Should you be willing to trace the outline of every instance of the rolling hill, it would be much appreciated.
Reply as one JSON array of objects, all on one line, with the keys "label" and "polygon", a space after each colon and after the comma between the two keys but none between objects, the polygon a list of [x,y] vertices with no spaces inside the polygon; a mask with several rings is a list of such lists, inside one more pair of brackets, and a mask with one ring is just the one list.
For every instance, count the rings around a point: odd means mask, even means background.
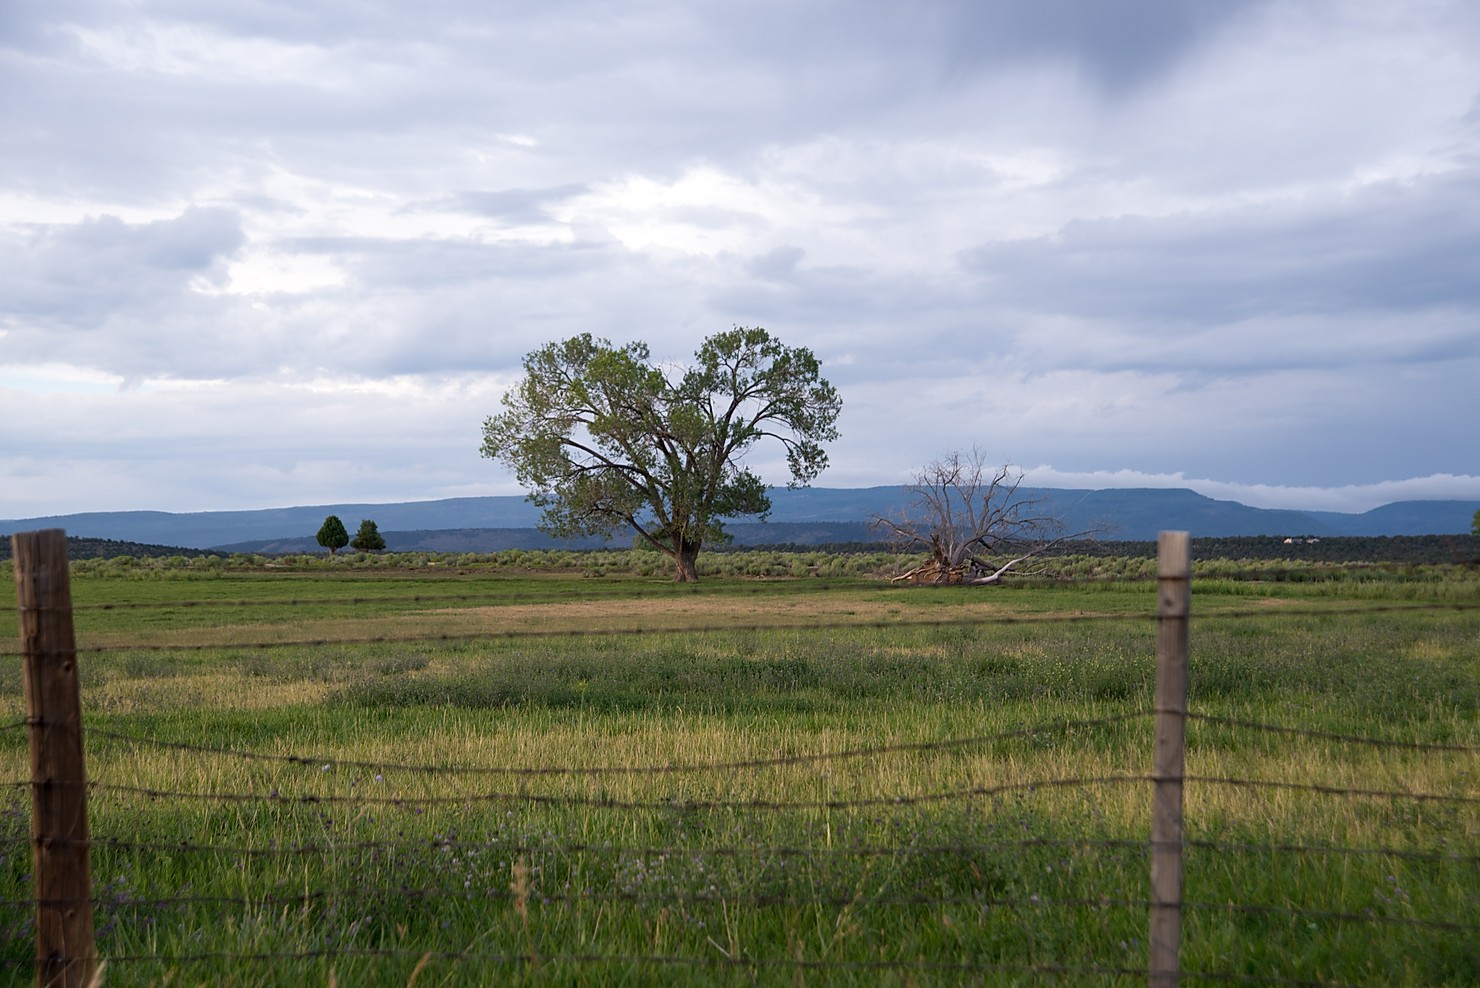
[{"label": "rolling hill", "polygon": [[[393,550],[442,547],[459,551],[550,546],[554,542],[535,530],[540,511],[520,496],[493,496],[382,504],[351,503],[252,510],[179,513],[152,511],[99,512],[0,520],[0,534],[58,527],[75,536],[228,551],[314,551],[313,537],[327,514],[337,514],[352,531],[361,519],[374,519]],[[1435,535],[1468,533],[1479,501],[1415,501],[1392,503],[1361,514],[1264,509],[1207,497],[1186,489],[1045,490],[1021,490],[1022,497],[1043,498],[1045,510],[1064,519],[1068,531],[1095,531],[1102,540],[1152,540],[1160,530],[1187,530],[1197,537],[1265,536],[1284,537]],[[787,543],[800,545],[866,541],[877,537],[866,525],[874,517],[899,515],[910,501],[903,487],[771,489],[774,510],[765,522],[743,520],[728,526],[740,545]]]}]

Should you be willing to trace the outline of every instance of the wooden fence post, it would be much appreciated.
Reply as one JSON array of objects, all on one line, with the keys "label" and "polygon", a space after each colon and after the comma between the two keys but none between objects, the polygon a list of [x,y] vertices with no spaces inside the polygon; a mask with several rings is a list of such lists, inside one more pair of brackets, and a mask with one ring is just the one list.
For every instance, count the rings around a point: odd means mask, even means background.
[{"label": "wooden fence post", "polygon": [[1151,900],[1149,942],[1149,988],[1175,988],[1179,983],[1181,933],[1183,790],[1191,568],[1190,538],[1188,532],[1161,532],[1158,541],[1158,614],[1156,691],[1155,698],[1154,787],[1151,827]]},{"label": "wooden fence post", "polygon": [[37,983],[45,988],[80,988],[91,983],[96,962],[95,953],[82,723],[65,533],[56,529],[12,535],[13,563],[19,612],[28,713],[32,795]]}]

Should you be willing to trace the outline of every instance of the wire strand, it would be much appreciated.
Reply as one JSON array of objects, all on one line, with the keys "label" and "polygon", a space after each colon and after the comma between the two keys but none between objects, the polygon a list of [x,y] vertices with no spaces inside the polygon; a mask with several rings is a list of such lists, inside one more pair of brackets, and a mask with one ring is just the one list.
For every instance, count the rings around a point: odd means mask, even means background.
[{"label": "wire strand", "polygon": [[1185,715],[1187,719],[1231,727],[1348,743],[1404,750],[1480,753],[1480,747],[1454,744],[1411,742],[1291,727],[1187,711]]},{"label": "wire strand", "polygon": [[899,795],[845,799],[787,801],[759,799],[733,801],[673,798],[665,800],[628,800],[601,796],[551,795],[508,792],[473,793],[441,797],[373,797],[327,794],[284,795],[275,789],[267,794],[216,792],[199,793],[90,781],[86,785],[94,791],[140,796],[151,800],[168,799],[230,803],[279,803],[386,806],[408,808],[510,802],[544,806],[623,810],[664,810],[669,811],[726,810],[782,811],[797,810],[842,810],[890,806],[905,807],[1042,789],[1083,787],[1092,785],[1152,781],[1153,776],[1129,774],[1048,779],[946,790],[912,796]]},{"label": "wire strand", "polygon": [[1144,718],[1149,714],[1139,711],[1105,717],[1030,726],[995,733],[961,738],[862,747],[837,751],[707,763],[680,763],[649,766],[573,766],[491,767],[445,766],[345,759],[318,755],[277,755],[141,737],[99,728],[88,728],[89,739],[101,737],[157,748],[218,755],[241,759],[284,763],[323,770],[331,767],[455,776],[529,776],[650,775],[755,769],[857,759],[890,754],[942,751],[1044,734],[1111,725]]},{"label": "wire strand", "polygon": [[1464,795],[1343,787],[1320,784],[1219,776],[1185,775],[1184,782],[1247,788],[1265,788],[1309,792],[1327,795],[1378,798],[1406,799],[1422,802],[1434,802],[1464,804],[1480,804],[1480,795]]}]

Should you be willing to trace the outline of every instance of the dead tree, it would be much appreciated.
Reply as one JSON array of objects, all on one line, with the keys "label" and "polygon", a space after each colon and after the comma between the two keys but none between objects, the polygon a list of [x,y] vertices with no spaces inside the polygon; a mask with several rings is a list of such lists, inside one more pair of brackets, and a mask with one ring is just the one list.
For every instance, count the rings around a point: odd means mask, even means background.
[{"label": "dead tree", "polygon": [[990,585],[1000,582],[1009,571],[1072,536],[1062,534],[1062,521],[1048,512],[1044,499],[1019,497],[1022,474],[1009,466],[991,467],[977,447],[967,454],[955,451],[921,469],[905,488],[914,498],[901,518],[875,518],[875,525],[889,532],[896,547],[903,551],[929,551],[930,560],[894,578],[894,582],[936,585]]}]

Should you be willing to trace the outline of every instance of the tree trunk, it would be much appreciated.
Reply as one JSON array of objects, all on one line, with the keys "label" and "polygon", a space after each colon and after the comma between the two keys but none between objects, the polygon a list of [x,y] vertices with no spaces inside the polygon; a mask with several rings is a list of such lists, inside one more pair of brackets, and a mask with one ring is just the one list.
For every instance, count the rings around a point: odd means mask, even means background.
[{"label": "tree trunk", "polygon": [[675,562],[675,582],[690,583],[698,581],[696,561],[700,550],[700,543],[683,542],[678,545],[673,557]]}]

